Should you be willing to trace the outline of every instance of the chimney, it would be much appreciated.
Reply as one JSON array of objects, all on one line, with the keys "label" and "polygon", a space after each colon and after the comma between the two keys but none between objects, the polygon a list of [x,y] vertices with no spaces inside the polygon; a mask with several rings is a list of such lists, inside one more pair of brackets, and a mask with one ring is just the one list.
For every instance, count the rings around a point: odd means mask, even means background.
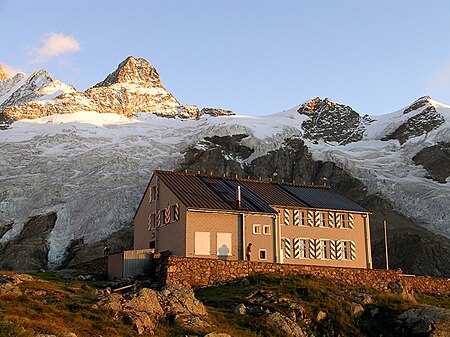
[{"label": "chimney", "polygon": [[240,186],[237,186],[236,192],[236,196],[237,206],[238,209],[241,208],[241,190]]}]

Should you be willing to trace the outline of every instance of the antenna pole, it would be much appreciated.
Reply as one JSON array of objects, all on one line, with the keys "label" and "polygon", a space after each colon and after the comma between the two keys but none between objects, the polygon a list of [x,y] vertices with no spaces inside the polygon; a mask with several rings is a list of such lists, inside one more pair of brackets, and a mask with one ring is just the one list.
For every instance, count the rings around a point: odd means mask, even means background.
[{"label": "antenna pole", "polygon": [[389,270],[389,261],[388,250],[387,233],[387,223],[385,219],[384,222],[384,232],[385,250],[386,266],[386,270]]}]

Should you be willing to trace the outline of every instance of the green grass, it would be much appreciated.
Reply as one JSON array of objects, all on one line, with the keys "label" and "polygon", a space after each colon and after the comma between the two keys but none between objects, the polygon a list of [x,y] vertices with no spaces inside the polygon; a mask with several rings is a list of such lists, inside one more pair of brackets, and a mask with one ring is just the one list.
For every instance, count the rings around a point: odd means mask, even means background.
[{"label": "green grass", "polygon": [[[345,286],[333,281],[315,278],[307,275],[299,276],[260,275],[249,278],[250,284],[245,286],[239,284],[195,289],[196,297],[204,303],[209,314],[206,320],[213,326],[210,328],[196,329],[180,326],[171,316],[157,323],[154,337],[195,335],[202,337],[212,331],[226,332],[232,336],[249,337],[258,337],[283,336],[279,331],[269,326],[265,319],[265,315],[249,315],[238,316],[233,313],[234,307],[240,303],[250,304],[246,297],[251,293],[261,290],[273,293],[276,298],[287,298],[290,303],[297,303],[303,308],[312,322],[308,324],[301,320],[297,322],[308,334],[316,336],[342,337],[377,336],[394,337],[392,332],[395,319],[401,312],[417,305],[405,300],[398,296],[358,286]],[[23,290],[45,290],[45,295],[38,296],[25,292],[21,295],[8,295],[0,296],[0,336],[29,337],[40,333],[57,335],[64,331],[74,332],[77,336],[130,337],[139,336],[131,329],[129,321],[122,319],[114,320],[111,312],[106,309],[93,307],[97,300],[94,289],[102,286],[103,282],[89,282],[65,279],[56,273],[33,274],[34,278],[41,277],[43,281],[24,282],[18,286]],[[366,306],[366,310],[359,319],[352,316],[351,308],[350,290],[370,294],[374,303]],[[417,294],[418,303],[438,306],[446,308],[450,308],[450,297]],[[264,303],[264,307],[272,312],[277,311],[288,316],[291,310],[288,302]],[[315,319],[320,310],[326,312],[326,318],[317,323]]]}]

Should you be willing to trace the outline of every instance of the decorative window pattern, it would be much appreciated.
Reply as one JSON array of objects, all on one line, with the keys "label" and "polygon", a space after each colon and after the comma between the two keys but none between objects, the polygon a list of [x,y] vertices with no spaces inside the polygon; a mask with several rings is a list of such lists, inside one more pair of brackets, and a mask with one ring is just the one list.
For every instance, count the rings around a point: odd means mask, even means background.
[{"label": "decorative window pattern", "polygon": [[179,219],[179,203],[176,203],[170,207],[170,222],[178,221]]},{"label": "decorative window pattern", "polygon": [[[356,249],[355,242],[350,240],[341,240],[319,239],[295,238],[292,241],[293,257],[299,259],[309,258],[312,259],[348,260],[356,260]],[[291,240],[288,238],[282,238],[284,245],[284,255],[287,259],[291,257],[290,252],[291,254],[290,246]]]},{"label": "decorative window pattern", "polygon": [[284,254],[285,258],[291,258],[291,242],[290,238],[284,238]]},{"label": "decorative window pattern", "polygon": [[313,227],[314,225],[314,212],[308,210],[307,213],[307,225]]},{"label": "decorative window pattern", "polygon": [[335,213],[331,212],[329,212],[328,215],[328,226],[332,228],[336,227],[335,226]]},{"label": "decorative window pattern", "polygon": [[148,230],[152,230],[156,228],[156,213],[151,213],[148,218]]},{"label": "decorative window pattern", "polygon": [[289,209],[284,209],[283,216],[283,224],[287,226],[288,225],[290,224],[290,214]]},{"label": "decorative window pattern", "polygon": [[158,200],[159,196],[159,189],[157,185],[153,186],[152,185],[149,195],[149,201],[152,202]]},{"label": "decorative window pattern", "polygon": [[294,210],[293,213],[293,224],[296,226],[303,226],[305,225],[305,221],[304,212],[300,210]]},{"label": "decorative window pattern", "polygon": [[309,241],[308,239],[296,238],[294,238],[293,241],[294,258],[302,259],[310,257],[309,256],[309,249],[308,245]]},{"label": "decorative window pattern", "polygon": [[164,221],[163,225],[169,224],[171,222],[170,207],[168,207],[164,209]]}]

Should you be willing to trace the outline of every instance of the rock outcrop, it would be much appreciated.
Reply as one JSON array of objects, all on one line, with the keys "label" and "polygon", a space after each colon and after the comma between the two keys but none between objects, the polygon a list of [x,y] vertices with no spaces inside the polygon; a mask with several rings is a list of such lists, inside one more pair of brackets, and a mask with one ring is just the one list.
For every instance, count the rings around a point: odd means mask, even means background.
[{"label": "rock outcrop", "polygon": [[327,98],[323,99],[316,97],[316,98],[300,106],[297,111],[301,114],[308,116],[310,118],[302,123],[305,138],[315,142],[322,140],[326,142],[334,142],[340,144],[346,144],[352,142],[361,140],[365,129],[365,126],[372,121],[366,116],[362,117],[355,111],[351,107],[333,102]]},{"label": "rock outcrop", "polygon": [[215,116],[213,117],[223,116],[227,116],[234,115],[236,114],[232,111],[219,108],[202,108],[199,115],[201,116],[206,115]]},{"label": "rock outcrop", "polygon": [[4,246],[0,246],[0,253],[1,257],[0,264],[0,269],[7,270],[16,270],[37,271],[48,268],[48,252],[49,250],[47,240],[56,222],[57,217],[56,213],[50,213],[45,215],[32,217],[24,226],[21,233],[8,242]]},{"label": "rock outcrop", "polygon": [[157,322],[168,316],[173,317],[179,324],[193,328],[201,328],[210,327],[210,324],[203,320],[208,315],[203,304],[196,298],[191,288],[184,288],[166,287],[160,291],[147,288],[143,288],[136,293],[125,295],[117,293],[108,294],[107,296],[100,300],[98,304],[112,311],[115,319],[124,318],[130,321],[132,327],[138,334],[151,333],[156,326]]},{"label": "rock outcrop", "polygon": [[446,179],[450,176],[450,167],[449,163],[450,153],[450,143],[441,142],[435,145],[425,148],[420,151],[412,158],[414,162],[418,165],[422,165],[428,172],[430,177],[431,178],[441,183],[446,183]]},{"label": "rock outcrop", "polygon": [[417,113],[399,126],[391,133],[381,139],[384,140],[397,139],[402,145],[411,138],[427,134],[440,126],[445,122],[445,118],[437,111],[435,106],[433,105],[429,96],[421,97],[403,111],[403,114],[410,114],[415,111]]}]

